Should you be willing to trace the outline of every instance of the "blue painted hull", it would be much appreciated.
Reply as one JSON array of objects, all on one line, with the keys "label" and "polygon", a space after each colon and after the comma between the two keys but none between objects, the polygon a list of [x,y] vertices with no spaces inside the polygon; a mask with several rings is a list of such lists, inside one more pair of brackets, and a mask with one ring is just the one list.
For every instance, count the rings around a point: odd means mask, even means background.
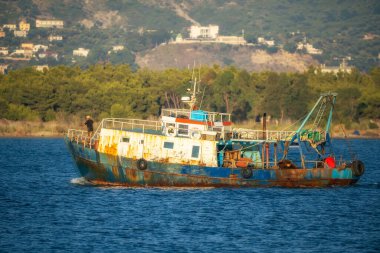
[{"label": "blue painted hull", "polygon": [[138,169],[136,160],[124,158],[116,156],[98,152],[94,149],[87,148],[82,145],[65,138],[66,143],[81,175],[89,181],[95,184],[106,185],[112,185],[135,186],[143,187],[147,186],[154,187],[311,187],[344,186],[351,185],[357,182],[360,178],[353,175],[351,168],[339,169],[320,168],[304,169],[256,169],[252,170],[252,175],[248,178],[243,177],[241,168],[210,167],[176,164],[172,164],[150,161],[147,162],[147,169],[143,170]]}]

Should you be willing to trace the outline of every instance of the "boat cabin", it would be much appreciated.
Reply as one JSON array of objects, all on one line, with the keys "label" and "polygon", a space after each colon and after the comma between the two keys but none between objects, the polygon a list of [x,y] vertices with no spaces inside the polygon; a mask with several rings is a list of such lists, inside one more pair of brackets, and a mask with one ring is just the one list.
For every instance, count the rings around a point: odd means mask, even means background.
[{"label": "boat cabin", "polygon": [[232,137],[232,131],[231,114],[227,113],[210,112],[202,110],[174,109],[163,109],[162,111],[161,120],[163,129],[163,133],[167,136],[171,136],[188,137],[194,139],[216,140],[223,139],[228,139]]}]

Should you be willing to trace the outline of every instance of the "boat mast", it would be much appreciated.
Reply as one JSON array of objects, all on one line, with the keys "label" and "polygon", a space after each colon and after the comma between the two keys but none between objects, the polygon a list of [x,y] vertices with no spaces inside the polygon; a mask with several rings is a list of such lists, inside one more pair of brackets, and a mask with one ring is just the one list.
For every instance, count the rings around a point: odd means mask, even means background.
[{"label": "boat mast", "polygon": [[197,85],[197,79],[198,78],[194,77],[193,86],[193,90],[189,89],[191,88],[187,89],[187,90],[190,95],[190,97],[183,97],[182,96],[181,101],[189,106],[190,110],[190,112],[194,110],[197,100],[196,96],[197,94],[197,89],[196,91]]}]

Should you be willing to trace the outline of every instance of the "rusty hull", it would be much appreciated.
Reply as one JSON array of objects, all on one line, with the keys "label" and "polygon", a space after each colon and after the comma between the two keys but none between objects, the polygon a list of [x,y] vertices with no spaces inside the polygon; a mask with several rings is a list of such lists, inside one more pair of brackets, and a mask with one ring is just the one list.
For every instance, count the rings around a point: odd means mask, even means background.
[{"label": "rusty hull", "polygon": [[126,186],[137,187],[317,187],[346,186],[354,184],[358,181],[360,177],[355,177],[352,172],[351,168],[337,169],[322,168],[302,169],[254,169],[252,175],[248,179],[242,176],[240,168],[211,167],[195,165],[170,164],[160,161],[148,161],[148,165],[146,170],[138,170],[136,160],[99,152],[93,149],[85,147],[79,143],[71,142],[68,138],[64,138],[66,143],[81,175],[89,181],[98,185]]}]

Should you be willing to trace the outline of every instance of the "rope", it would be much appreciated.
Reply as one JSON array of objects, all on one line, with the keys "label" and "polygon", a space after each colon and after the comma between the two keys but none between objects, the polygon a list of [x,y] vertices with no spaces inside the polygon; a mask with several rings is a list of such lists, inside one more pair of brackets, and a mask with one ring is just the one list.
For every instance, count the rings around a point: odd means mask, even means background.
[{"label": "rope", "polygon": [[282,131],[286,131],[287,130],[294,125],[305,118],[307,118],[305,117],[309,114],[307,112],[305,115],[301,117],[296,121],[287,127],[281,130]]},{"label": "rope", "polygon": [[313,125],[312,130],[315,131],[319,125],[322,118],[325,112],[327,105],[326,106],[326,101],[324,100],[321,104],[317,114],[313,123]]},{"label": "rope", "polygon": [[[263,142],[259,142],[257,143],[246,147],[242,147],[242,148],[236,150],[236,151],[240,151],[251,148],[252,147],[256,146],[260,144],[265,143],[265,141],[261,141]],[[223,149],[217,152],[218,153],[220,153],[225,150],[225,149],[227,145],[228,144],[226,144]]]},{"label": "rope", "polygon": [[199,109],[201,109],[204,97],[205,93],[206,86],[204,86],[203,92],[200,104]]},{"label": "rope", "polygon": [[349,141],[349,138],[348,140],[347,135],[343,127],[342,126],[342,121],[340,121],[340,127],[343,133],[345,138],[344,139],[347,145],[348,151],[350,156],[353,161],[356,155],[353,151],[351,145],[351,141]]}]

